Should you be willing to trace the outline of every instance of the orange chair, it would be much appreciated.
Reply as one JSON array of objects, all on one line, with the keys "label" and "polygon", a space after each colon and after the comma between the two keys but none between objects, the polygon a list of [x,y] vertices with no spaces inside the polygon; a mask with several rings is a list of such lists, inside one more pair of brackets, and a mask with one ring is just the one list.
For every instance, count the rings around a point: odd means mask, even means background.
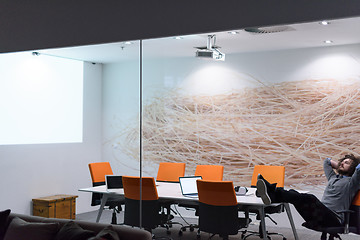
[{"label": "orange chair", "polygon": [[223,177],[224,167],[220,165],[197,165],[196,168],[195,172],[195,176],[202,176],[202,180],[206,180],[221,181],[223,180]]},{"label": "orange chair", "polygon": [[141,219],[140,223],[140,177],[123,176],[123,183],[125,199],[125,207],[124,224],[132,226],[143,227],[147,230],[151,232],[151,230],[155,228],[161,224],[161,220],[159,212],[160,208],[159,200],[154,178],[150,177],[142,177],[142,200],[141,202],[142,206]]},{"label": "orange chair", "polygon": [[[202,180],[221,181],[223,180],[223,175],[224,167],[220,165],[197,165],[195,171],[195,176],[201,176]],[[178,204],[178,206],[183,207],[187,209],[194,209],[195,211],[195,215],[197,216],[199,215],[198,211],[199,207],[198,203],[188,204],[190,203],[180,203],[182,204]],[[180,229],[185,232],[188,227],[190,231],[194,231],[194,229],[200,227],[196,224],[190,224],[186,226],[184,226]],[[198,230],[198,237],[200,233]]]},{"label": "orange chair", "polygon": [[[184,177],[185,173],[185,168],[186,164],[184,163],[166,162],[161,162],[159,165],[156,181],[165,182],[179,182],[179,177]],[[162,224],[167,228],[167,232],[169,235],[170,231],[169,229],[172,227],[173,224],[178,224],[182,226],[182,224],[178,222],[175,222],[171,221],[174,217],[171,213],[172,210],[171,207],[175,202],[169,200],[167,201],[161,201],[161,214],[167,218],[166,222]],[[180,230],[179,235],[183,234],[182,233],[182,230]],[[172,212],[176,213],[175,211]],[[166,208],[166,213],[165,211]]]},{"label": "orange chair", "polygon": [[[112,170],[109,162],[95,162],[97,163],[92,163],[88,164],[92,181],[93,188],[94,187],[104,185],[105,185],[105,175],[113,175],[113,171]],[[113,197],[109,197],[105,205],[106,206],[110,208],[108,209],[113,209],[112,220],[111,224],[117,224],[116,212],[117,213],[119,213],[122,209],[121,205],[125,203],[124,198],[125,197],[119,196],[115,196]],[[94,206],[102,204],[101,203],[102,194],[97,193],[93,193],[92,195],[92,199],[91,206]]]},{"label": "orange chair", "polygon": [[[253,171],[251,183],[251,187],[256,187],[257,180],[258,174],[261,174],[268,182],[277,184],[276,187],[282,188],[284,187],[285,173],[285,168],[286,167],[282,166],[257,165],[256,164]],[[276,223],[270,216],[270,214],[279,213],[284,212],[284,204],[279,204],[275,206],[268,206],[264,208],[265,217],[267,217],[275,223]],[[257,232],[249,231],[245,230],[242,234],[241,239],[245,240],[249,236],[257,235],[261,238],[263,238],[262,226],[265,222],[260,221],[259,231]],[[255,213],[258,220],[260,220],[259,210],[255,209],[247,208],[250,213]],[[272,235],[279,235],[286,239],[283,234],[279,233],[267,232],[267,236]],[[246,233],[250,233],[249,234],[245,236]]]},{"label": "orange chair", "polygon": [[113,172],[109,162],[95,162],[97,163],[92,163],[88,164],[92,180],[92,182],[99,186],[100,185],[105,185],[105,175],[113,175]]},{"label": "orange chair", "polygon": [[175,163],[165,162],[161,162],[159,165],[156,181],[169,182],[179,182],[179,177],[183,177],[185,174],[185,163]]},{"label": "orange chair", "polygon": [[[354,198],[351,205],[350,210],[354,212],[350,214],[349,227],[351,227],[351,229],[349,231],[356,234],[360,234],[360,192],[359,190],[357,194]],[[346,228],[344,232],[347,232]],[[347,227],[346,225],[345,227]]]},{"label": "orange chair", "polygon": [[238,234],[238,230],[243,227],[247,227],[249,220],[246,214],[246,218],[238,218],[238,205],[233,184],[231,181],[214,181],[198,180],[197,184],[199,200],[199,227],[200,231],[211,233],[214,235],[219,234],[224,239],[228,239],[228,235],[234,235]]},{"label": "orange chair", "polygon": [[256,165],[254,168],[252,176],[251,185],[252,187],[256,187],[257,180],[258,174],[261,174],[268,182],[273,183],[277,183],[276,187],[284,187],[285,175],[285,167],[283,166],[278,166],[260,165]]}]

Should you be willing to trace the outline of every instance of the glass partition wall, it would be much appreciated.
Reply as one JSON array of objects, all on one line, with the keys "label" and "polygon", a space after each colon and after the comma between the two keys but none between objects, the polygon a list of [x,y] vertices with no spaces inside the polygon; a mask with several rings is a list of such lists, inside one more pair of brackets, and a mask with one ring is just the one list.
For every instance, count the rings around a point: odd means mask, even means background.
[{"label": "glass partition wall", "polygon": [[[24,151],[23,158],[51,168],[55,166],[60,172],[52,175],[48,182],[42,184],[43,191],[35,193],[42,196],[57,193],[51,186],[59,182],[64,182],[63,191],[80,195],[77,206],[80,214],[97,208],[90,208],[91,196],[87,193],[79,193],[78,189],[92,185],[86,165],[91,162],[106,161],[111,163],[114,174],[120,175],[156,178],[160,162],[180,162],[186,164],[185,176],[193,176],[197,165],[224,165],[224,180],[233,181],[234,185],[249,186],[254,166],[260,164],[286,166],[285,185],[320,192],[324,180],[322,174],[322,160],[326,157],[338,158],[345,153],[359,153],[358,135],[359,87],[360,32],[350,27],[359,25],[359,18],[338,19],[326,23],[318,22],[233,30],[194,35],[172,37],[71,48],[42,50],[35,54],[27,53],[27,57],[45,57],[49,59],[71,59],[75,69],[82,60],[82,71],[74,73],[70,68],[59,71],[82,79],[82,81],[70,80],[71,86],[53,85],[45,81],[56,77],[51,75],[40,81],[40,76],[53,69],[43,67],[37,68],[34,79],[20,83],[21,95],[31,90],[38,92],[30,98],[41,103],[50,91],[61,93],[62,99],[38,110],[33,109],[33,103],[22,111],[25,116],[47,114],[49,109],[58,108],[56,119],[71,120],[68,116],[77,116],[76,125],[68,128],[73,134],[82,129],[74,140],[60,140],[61,143],[43,142],[38,145],[0,146],[7,151],[10,159],[15,159],[14,151]],[[9,107],[17,98],[7,93],[9,100],[2,100],[2,107],[9,115],[17,106]],[[46,156],[39,159],[35,152],[39,150],[39,145],[45,155],[56,155],[63,164],[49,163]],[[174,205],[173,209],[183,216],[197,222],[194,212]],[[54,105],[63,101],[77,107],[73,112],[61,113],[62,105]],[[70,163],[83,172],[81,178],[65,166]],[[17,67],[8,75],[21,75],[23,68]],[[18,160],[13,167],[17,173],[19,164],[27,167],[23,160]],[[38,185],[41,180],[34,178],[28,185]],[[8,125],[11,120],[2,120],[2,127]],[[51,136],[50,128],[41,127]],[[28,65],[27,69],[35,70],[35,65]],[[19,198],[28,199],[35,197],[28,195]],[[54,125],[54,120],[46,120]],[[28,128],[34,125],[28,122]],[[8,174],[15,174],[12,169]]]},{"label": "glass partition wall", "polygon": [[[285,185],[321,194],[325,180],[323,176],[322,161],[327,157],[338,159],[345,153],[359,154],[358,133],[359,79],[359,55],[360,31],[355,32],[348,26],[354,26],[360,18],[351,18],[322,22],[314,22],[214,32],[203,34],[143,40],[143,99],[142,103],[143,129],[143,175],[156,177],[160,162],[186,163],[185,176],[195,175],[196,165],[224,165],[223,180],[233,181],[234,186],[250,186],[254,165],[276,165],[285,166],[286,172]],[[193,211],[174,205],[173,209],[183,216],[197,221]],[[276,219],[281,224],[289,228],[289,223]]]},{"label": "glass partition wall", "polygon": [[[258,28],[252,28],[222,32],[154,39],[144,41],[143,94],[143,155],[144,173],[156,176],[158,162],[186,162],[186,175],[193,175],[197,164],[219,164],[225,166],[224,179],[233,181],[237,185],[249,185],[253,166],[259,164],[286,165],[287,176],[286,181],[287,185],[294,184],[316,183],[321,177],[322,171],[321,163],[324,158],[330,156],[337,158],[345,152],[359,152],[354,130],[358,126],[353,115],[357,110],[351,108],[357,106],[359,77],[359,52],[360,32],[352,32],[350,26],[358,22],[360,18],[352,18],[321,22],[315,22]],[[346,122],[339,125],[340,118]]]}]

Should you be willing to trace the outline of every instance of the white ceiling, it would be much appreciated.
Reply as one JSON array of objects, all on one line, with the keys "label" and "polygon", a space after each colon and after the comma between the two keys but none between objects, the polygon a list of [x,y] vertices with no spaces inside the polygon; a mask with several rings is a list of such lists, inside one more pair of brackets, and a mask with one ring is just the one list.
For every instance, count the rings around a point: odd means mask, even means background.
[{"label": "white ceiling", "polygon": [[[293,30],[279,32],[259,34],[250,33],[243,30],[235,30],[239,33],[235,35],[226,32],[222,32],[182,36],[184,39],[178,40],[173,37],[143,40],[143,54],[144,58],[172,57],[191,57],[195,56],[196,47],[206,46],[207,38],[208,34],[216,34],[216,45],[221,47],[221,51],[226,54],[246,52],[269,51],[287,49],[317,47],[360,43],[360,17],[329,21],[331,23],[325,26],[315,22],[283,25]],[[99,63],[110,63],[139,58],[139,51],[140,41],[133,41],[131,45],[127,45],[122,42],[76,47],[56,49],[40,50],[40,53]],[[324,40],[333,40],[332,44],[325,44]]]}]

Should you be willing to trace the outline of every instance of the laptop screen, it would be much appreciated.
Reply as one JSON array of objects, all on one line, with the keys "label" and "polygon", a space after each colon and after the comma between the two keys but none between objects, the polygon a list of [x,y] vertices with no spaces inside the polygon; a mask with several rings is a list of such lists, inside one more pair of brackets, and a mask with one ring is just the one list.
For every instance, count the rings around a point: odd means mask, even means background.
[{"label": "laptop screen", "polygon": [[197,185],[196,181],[199,179],[203,179],[202,178],[201,176],[189,176],[185,177],[179,177],[179,179],[181,190],[183,195],[197,195],[198,191],[197,190]]},{"label": "laptop screen", "polygon": [[123,188],[122,180],[122,176],[118,175],[106,175],[106,183],[107,189],[119,189]]}]

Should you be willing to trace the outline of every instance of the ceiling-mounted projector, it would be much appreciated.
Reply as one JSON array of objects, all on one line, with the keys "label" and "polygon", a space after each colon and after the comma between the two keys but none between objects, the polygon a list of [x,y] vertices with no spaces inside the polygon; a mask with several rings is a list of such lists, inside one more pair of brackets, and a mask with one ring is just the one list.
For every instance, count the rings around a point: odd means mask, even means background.
[{"label": "ceiling-mounted projector", "polygon": [[225,54],[219,51],[221,50],[217,49],[221,47],[215,46],[216,35],[208,35],[207,44],[207,46],[205,47],[195,47],[199,50],[196,51],[196,57],[203,58],[218,60],[223,61],[225,60]]},{"label": "ceiling-mounted projector", "polygon": [[201,50],[201,49],[196,51],[196,57],[205,58],[209,58],[211,59],[224,61],[225,59],[225,54],[222,53],[216,49],[208,50],[207,49]]}]

